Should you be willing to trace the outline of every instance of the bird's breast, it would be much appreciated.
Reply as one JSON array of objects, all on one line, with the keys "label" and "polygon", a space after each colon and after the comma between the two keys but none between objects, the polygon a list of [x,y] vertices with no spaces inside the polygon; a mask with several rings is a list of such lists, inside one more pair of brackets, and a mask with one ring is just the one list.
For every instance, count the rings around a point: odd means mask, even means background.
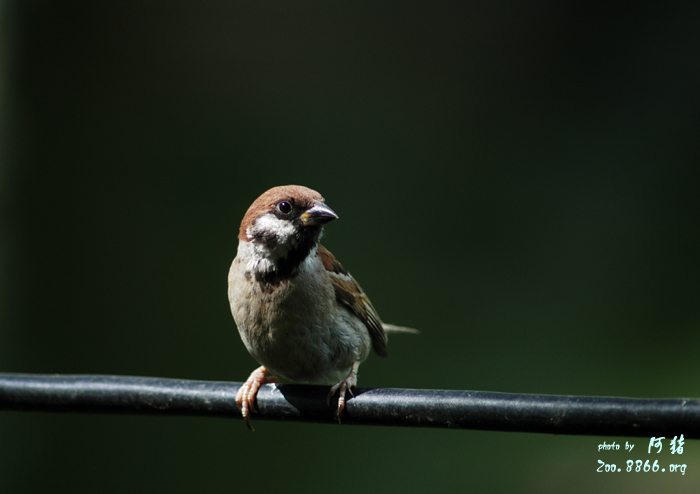
[{"label": "bird's breast", "polygon": [[366,328],[362,322],[337,302],[330,278],[317,258],[306,261],[296,276],[280,281],[273,286],[262,281],[246,268],[247,263],[237,259],[233,262],[229,275],[229,298],[232,312],[242,339],[251,355],[277,375],[294,381],[318,383],[334,383],[345,377],[353,362],[365,359],[369,353],[370,339]]}]

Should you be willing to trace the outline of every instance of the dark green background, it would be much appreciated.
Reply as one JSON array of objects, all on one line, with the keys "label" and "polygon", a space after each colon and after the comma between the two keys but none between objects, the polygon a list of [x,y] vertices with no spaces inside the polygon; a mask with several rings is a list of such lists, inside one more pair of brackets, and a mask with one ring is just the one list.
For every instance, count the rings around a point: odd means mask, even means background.
[{"label": "dark green background", "polygon": [[[243,380],[256,365],[238,338],[226,299],[226,278],[241,217],[251,201],[270,186],[297,182],[319,190],[342,218],[326,228],[325,243],[362,284],[385,321],[420,328],[420,336],[392,337],[389,360],[372,357],[361,368],[359,385],[642,397],[699,396],[700,321],[700,143],[700,5],[651,7],[637,2],[602,11],[578,1],[555,6],[545,2],[335,3],[185,3],[5,1],[1,5],[0,96],[0,372],[123,374],[217,380]],[[303,492],[310,487],[330,492],[423,492],[427,489],[536,492],[649,491],[697,492],[700,485],[700,449],[688,440],[683,457],[687,474],[595,474],[598,459],[621,463],[630,455],[597,452],[598,443],[616,438],[292,424],[260,422],[252,435],[240,420],[3,413],[0,417],[0,492]],[[647,459],[646,439],[640,438],[632,458]]]}]

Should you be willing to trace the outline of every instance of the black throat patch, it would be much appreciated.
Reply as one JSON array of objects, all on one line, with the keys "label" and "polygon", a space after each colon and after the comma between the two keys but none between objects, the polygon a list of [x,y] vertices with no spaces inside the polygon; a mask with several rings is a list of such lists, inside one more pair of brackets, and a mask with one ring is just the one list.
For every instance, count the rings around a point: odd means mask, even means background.
[{"label": "black throat patch", "polygon": [[[309,226],[302,229],[296,240],[294,247],[288,251],[286,257],[279,258],[274,264],[274,269],[266,272],[256,272],[255,277],[258,282],[275,286],[297,275],[302,264],[307,258],[314,248],[318,246],[319,241],[322,230],[322,226]],[[269,244],[275,240],[267,236],[262,236],[256,240],[264,243],[269,247],[273,246]]]}]

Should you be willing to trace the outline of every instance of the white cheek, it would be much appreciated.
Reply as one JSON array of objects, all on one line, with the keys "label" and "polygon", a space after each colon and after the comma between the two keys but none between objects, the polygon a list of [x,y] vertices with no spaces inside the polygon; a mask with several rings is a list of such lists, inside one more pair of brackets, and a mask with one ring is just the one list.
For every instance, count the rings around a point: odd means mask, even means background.
[{"label": "white cheek", "polygon": [[295,231],[295,227],[290,221],[281,219],[272,214],[265,214],[257,219],[247,232],[249,237],[258,233],[263,233],[267,235],[274,235],[278,240],[278,244],[286,244],[294,239]]},{"label": "white cheek", "polygon": [[246,234],[250,238],[260,234],[268,237],[272,236],[277,240],[273,244],[269,244],[253,242],[242,242],[243,248],[248,251],[244,258],[249,260],[247,267],[256,271],[263,272],[274,270],[274,264],[278,259],[286,257],[288,253],[296,244],[296,230],[293,224],[289,221],[278,218],[271,214],[266,214],[258,218],[253,225],[246,230]]}]

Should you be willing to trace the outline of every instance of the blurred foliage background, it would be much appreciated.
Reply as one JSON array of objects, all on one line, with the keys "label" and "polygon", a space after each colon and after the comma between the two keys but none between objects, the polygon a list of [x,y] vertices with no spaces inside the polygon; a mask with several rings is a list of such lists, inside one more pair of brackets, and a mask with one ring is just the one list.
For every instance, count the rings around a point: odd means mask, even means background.
[{"label": "blurred foliage background", "polygon": [[[0,12],[0,372],[121,374],[240,381],[256,366],[240,341],[226,299],[226,274],[236,249],[236,230],[246,208],[262,192],[273,185],[299,183],[319,190],[342,218],[327,227],[324,242],[363,285],[385,321],[421,328],[421,335],[392,337],[390,359],[370,358],[361,368],[360,385],[643,397],[699,396],[700,376],[696,355],[700,339],[700,214],[698,130],[700,126],[700,3],[627,4],[601,9],[583,2],[441,2],[437,4],[240,2],[2,2]],[[477,489],[483,492],[589,492],[596,487],[628,492],[697,492],[700,485],[700,447],[688,440],[682,459],[687,474],[596,474],[597,461],[624,463],[630,454],[596,451],[599,443],[617,438],[307,425],[260,422],[252,435],[239,420],[4,413],[0,422],[0,489],[4,492],[209,492],[329,489],[338,493]],[[636,438],[634,459],[647,459],[648,439]]]}]

